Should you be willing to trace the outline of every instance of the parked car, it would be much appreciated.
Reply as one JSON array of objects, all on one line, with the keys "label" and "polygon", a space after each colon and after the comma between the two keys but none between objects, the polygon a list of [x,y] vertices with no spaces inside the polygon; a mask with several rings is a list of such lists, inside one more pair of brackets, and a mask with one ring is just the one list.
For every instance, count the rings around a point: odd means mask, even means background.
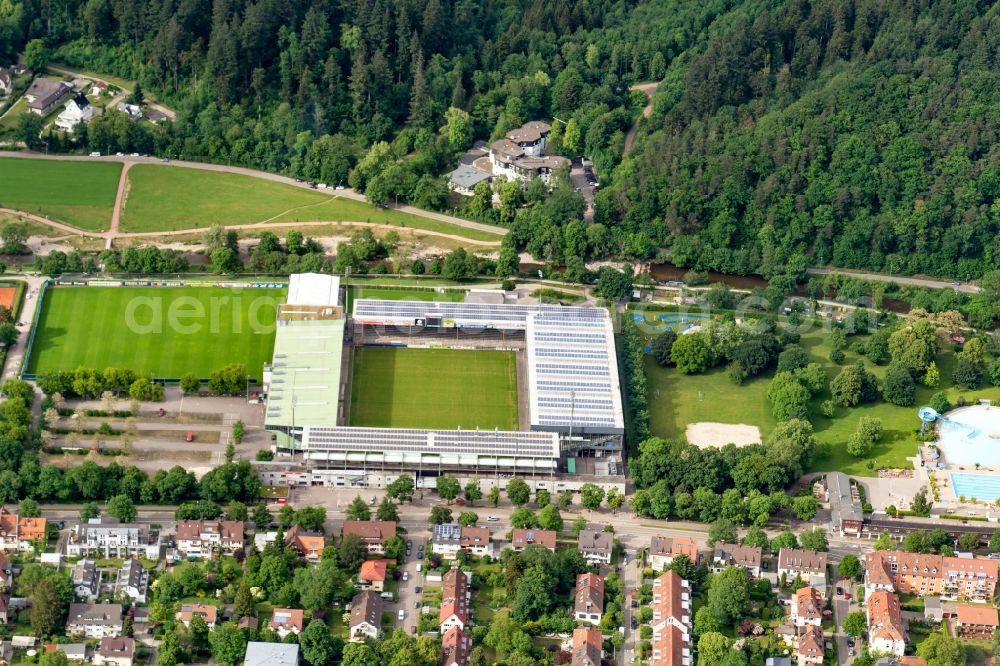
[{"label": "parked car", "polygon": [[405,618],[405,612],[403,609],[399,609],[398,612],[397,617],[398,615],[398,620],[401,621]]},{"label": "parked car", "polygon": [[414,607],[415,609],[419,609],[420,605],[420,601],[418,600],[416,601],[414,601]]},{"label": "parked car", "polygon": [[487,517],[487,521],[490,522],[496,522],[500,520],[498,516],[492,515],[491,515]]},{"label": "parked car", "polygon": [[839,586],[837,587],[836,588],[836,594],[838,595],[842,595],[844,592],[843,588]]},{"label": "parked car", "polygon": [[369,500],[369,505],[375,505],[377,500],[375,496],[371,496]]}]

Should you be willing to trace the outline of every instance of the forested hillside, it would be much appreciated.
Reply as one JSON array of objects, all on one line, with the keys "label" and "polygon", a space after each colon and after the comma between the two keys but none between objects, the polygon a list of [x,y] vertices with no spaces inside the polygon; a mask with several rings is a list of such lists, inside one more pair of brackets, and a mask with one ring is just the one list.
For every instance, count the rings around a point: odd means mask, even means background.
[{"label": "forested hillside", "polygon": [[672,64],[657,96],[652,132],[617,174],[615,186],[599,196],[598,221],[648,231],[678,265],[771,276],[788,271],[797,274],[805,264],[828,264],[895,273],[922,273],[966,279],[1000,264],[1000,14],[993,2],[958,0],[820,0],[816,2],[748,2],[712,25],[708,41]]},{"label": "forested hillside", "polygon": [[[53,61],[134,79],[180,112],[176,121],[160,127],[133,124],[116,112],[94,120],[78,140],[84,144],[250,166],[332,183],[349,181],[376,201],[394,197],[430,208],[447,207],[443,175],[472,140],[496,137],[527,120],[553,117],[553,149],[567,156],[592,158],[604,188],[597,197],[596,224],[583,229],[579,197],[558,189],[545,203],[537,191],[500,193],[501,208],[490,208],[488,192],[468,203],[464,214],[513,226],[501,254],[500,271],[509,270],[521,249],[581,280],[589,258],[667,259],[683,267],[800,278],[807,264],[968,278],[1000,263],[1000,15],[986,0],[703,0],[0,0],[0,61],[10,58],[32,39],[43,39]],[[646,100],[628,85],[662,79],[652,116],[623,160],[624,138]]]},{"label": "forested hillside", "polygon": [[[337,183],[374,142],[389,141],[396,159],[417,150],[397,179],[401,198],[412,199],[418,178],[454,167],[454,150],[467,147],[473,138],[489,139],[532,119],[557,117],[572,124],[568,153],[586,153],[607,171],[618,162],[625,133],[639,111],[627,87],[632,81],[663,76],[667,63],[714,16],[716,2],[668,15],[661,7],[631,0],[275,0],[11,0],[0,4],[0,34],[17,36],[0,40],[0,61],[12,56],[31,38],[43,38],[55,62],[134,79],[181,112],[177,122],[162,131],[137,132],[115,114],[94,123],[89,130],[122,149],[145,149],[184,158],[231,162]],[[454,131],[434,136],[447,121]],[[468,113],[447,116],[449,106]]]}]

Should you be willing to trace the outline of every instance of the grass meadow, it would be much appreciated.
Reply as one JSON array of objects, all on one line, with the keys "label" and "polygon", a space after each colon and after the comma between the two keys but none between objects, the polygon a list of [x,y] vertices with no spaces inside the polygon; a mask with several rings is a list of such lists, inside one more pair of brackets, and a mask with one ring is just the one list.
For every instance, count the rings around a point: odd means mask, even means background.
[{"label": "grass meadow", "polygon": [[[917,441],[915,435],[920,426],[917,411],[937,390],[946,390],[954,403],[960,394],[970,401],[986,397],[1000,402],[1000,388],[991,387],[973,391],[956,389],[950,382],[955,362],[952,350],[939,352],[937,362],[942,378],[940,387],[933,389],[918,384],[917,405],[909,407],[900,407],[880,400],[852,408],[837,407],[832,419],[821,415],[820,404],[830,397],[828,388],[810,402],[810,413],[820,447],[809,471],[839,470],[851,475],[874,476],[876,472],[866,464],[871,459],[876,467],[911,467],[906,458],[916,454]],[[776,425],[766,394],[773,372],[753,379],[738,387],[729,380],[723,366],[701,375],[683,375],[674,368],[661,368],[647,355],[646,367],[649,384],[651,423],[654,434],[667,438],[683,437],[687,424],[699,422],[743,423],[758,426],[765,437]],[[816,329],[803,334],[801,344],[808,352],[811,360],[822,364],[831,380],[847,365],[862,360],[868,370],[883,380],[886,367],[874,365],[851,351],[846,351],[844,365],[836,365],[829,360],[830,348],[825,331]],[[847,453],[846,443],[861,416],[873,416],[882,419],[884,431],[882,439],[867,458],[857,458]],[[863,338],[849,337],[848,344]]]},{"label": "grass meadow", "polygon": [[332,222],[365,222],[448,233],[472,239],[500,242],[500,235],[461,227],[448,223],[394,210],[382,209],[367,203],[290,185],[244,175],[180,167],[142,164],[132,167],[128,173],[129,190],[121,221],[121,230],[127,232],[148,232],[171,231],[223,225],[327,221]]},{"label": "grass meadow", "polygon": [[517,430],[518,408],[515,353],[495,351],[374,347],[361,347],[354,350],[351,398],[351,426],[385,427],[490,429]]},{"label": "grass meadow", "polygon": [[243,363],[252,377],[261,378],[263,364],[271,359],[273,349],[276,305],[284,299],[284,289],[237,289],[206,287],[55,287],[46,290],[33,346],[27,368],[30,373],[75,369],[80,366],[96,368],[127,367],[162,378],[177,378],[191,371],[204,379],[214,370],[231,363]]},{"label": "grass meadow", "polygon": [[80,162],[10,158],[0,158],[0,206],[43,216],[89,231],[106,231],[110,226],[122,164],[110,162]]}]

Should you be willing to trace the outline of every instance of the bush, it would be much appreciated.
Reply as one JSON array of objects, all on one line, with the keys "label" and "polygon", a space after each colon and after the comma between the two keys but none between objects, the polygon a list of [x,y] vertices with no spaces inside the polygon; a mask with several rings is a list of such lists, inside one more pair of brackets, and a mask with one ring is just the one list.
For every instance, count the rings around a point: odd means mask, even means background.
[{"label": "bush", "polygon": [[844,364],[845,359],[845,355],[843,351],[839,349],[835,349],[831,351],[829,357],[830,361],[838,365]]},{"label": "bush", "polygon": [[515,281],[511,279],[507,279],[502,282],[502,289],[505,291],[512,291],[515,289],[516,285]]},{"label": "bush", "polygon": [[945,413],[951,410],[952,406],[945,391],[939,391],[932,395],[929,401],[929,406],[936,411],[941,414]]}]

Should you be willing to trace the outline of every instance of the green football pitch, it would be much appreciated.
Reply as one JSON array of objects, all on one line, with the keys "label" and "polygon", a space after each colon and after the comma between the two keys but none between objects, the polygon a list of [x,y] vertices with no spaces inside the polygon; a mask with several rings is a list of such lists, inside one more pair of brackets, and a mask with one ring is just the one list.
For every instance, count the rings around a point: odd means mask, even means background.
[{"label": "green football pitch", "polygon": [[273,350],[276,306],[284,299],[284,289],[239,289],[207,287],[55,287],[46,290],[28,365],[28,373],[69,370],[82,366],[100,369],[108,367],[126,367],[161,378],[177,378],[190,372],[206,379],[213,370],[232,363],[243,363],[252,377],[261,379],[263,363],[270,361]]},{"label": "green football pitch", "polygon": [[469,350],[362,347],[354,351],[351,399],[351,426],[385,427],[491,429],[517,430],[518,410],[515,352]]}]

